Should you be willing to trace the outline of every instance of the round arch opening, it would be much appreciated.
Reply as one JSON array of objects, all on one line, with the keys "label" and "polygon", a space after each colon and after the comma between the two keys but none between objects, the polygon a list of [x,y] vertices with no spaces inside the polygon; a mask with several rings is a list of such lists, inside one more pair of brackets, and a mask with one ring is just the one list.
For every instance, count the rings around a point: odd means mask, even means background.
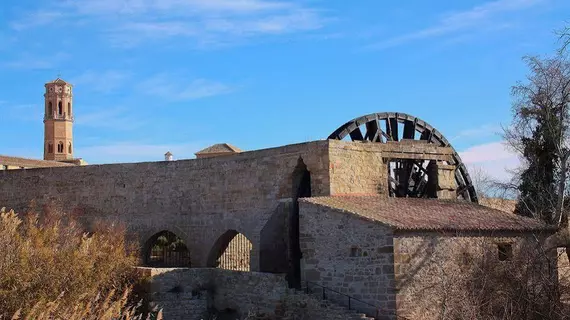
[{"label": "round arch opening", "polygon": [[183,239],[168,230],[164,230],[152,236],[145,244],[145,253],[144,258],[145,266],[158,268],[165,267],[171,268],[176,267],[192,267],[191,263],[190,252]]},{"label": "round arch opening", "polygon": [[251,271],[251,257],[253,246],[250,240],[244,235],[235,230],[229,230],[219,237],[210,251],[207,263],[207,267],[224,269],[228,270],[245,271]]}]

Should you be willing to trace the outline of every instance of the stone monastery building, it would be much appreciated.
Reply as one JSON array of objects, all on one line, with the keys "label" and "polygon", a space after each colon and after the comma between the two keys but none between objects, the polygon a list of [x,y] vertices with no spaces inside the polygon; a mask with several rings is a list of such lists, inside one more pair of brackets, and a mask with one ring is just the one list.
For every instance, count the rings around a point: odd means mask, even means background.
[{"label": "stone monastery building", "polygon": [[[208,307],[245,314],[252,308],[285,320],[281,302],[286,296],[313,293],[337,306],[323,311],[321,319],[401,319],[435,319],[442,302],[437,290],[449,275],[463,271],[465,250],[475,255],[482,246],[494,253],[492,260],[507,265],[520,254],[526,254],[556,230],[537,221],[479,205],[477,194],[467,171],[459,156],[441,133],[421,119],[402,113],[376,113],[353,119],[332,132],[327,139],[245,152],[228,144],[219,144],[198,152],[197,159],[153,162],[89,165],[74,157],[72,86],[60,78],[46,84],[44,161],[0,156],[0,165],[7,169],[23,167],[27,169],[0,171],[0,205],[24,213],[32,202],[40,208],[50,206],[75,214],[88,228],[100,220],[124,224],[132,238],[140,243],[142,264],[152,267],[146,270],[155,280],[156,301],[164,306],[166,319],[198,319]],[[177,250],[166,249],[159,243],[176,243]],[[204,291],[204,282],[216,287],[215,292]],[[433,292],[419,301],[416,294]],[[346,311],[346,316],[328,316]],[[197,298],[202,290],[207,298]]]}]

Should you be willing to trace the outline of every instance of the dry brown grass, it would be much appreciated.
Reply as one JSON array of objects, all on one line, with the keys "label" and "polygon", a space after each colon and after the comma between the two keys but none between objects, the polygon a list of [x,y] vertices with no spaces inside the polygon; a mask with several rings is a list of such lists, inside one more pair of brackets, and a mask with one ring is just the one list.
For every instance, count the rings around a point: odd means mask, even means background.
[{"label": "dry brown grass", "polygon": [[13,212],[2,209],[0,213],[0,318],[45,319],[118,319],[121,314],[131,319],[135,316],[130,288],[135,282],[136,276],[137,253],[133,246],[126,242],[124,228],[99,225],[93,233],[85,233],[82,227],[70,216],[57,212],[42,212],[41,219],[33,212],[20,216]]}]

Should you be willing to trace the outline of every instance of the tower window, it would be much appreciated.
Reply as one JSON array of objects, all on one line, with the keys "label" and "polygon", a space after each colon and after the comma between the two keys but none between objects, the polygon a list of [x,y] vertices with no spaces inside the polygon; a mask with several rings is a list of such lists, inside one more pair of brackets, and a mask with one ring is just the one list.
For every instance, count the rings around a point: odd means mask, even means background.
[{"label": "tower window", "polygon": [[71,106],[70,102],[68,102],[67,107],[67,112],[68,116],[71,116]]},{"label": "tower window", "polygon": [[58,153],[63,153],[64,149],[63,141],[62,143],[61,140],[58,144]]},{"label": "tower window", "polygon": [[63,102],[59,101],[58,106],[58,114],[61,115],[62,115],[63,112],[62,103]]},{"label": "tower window", "polygon": [[71,142],[69,142],[68,149],[68,153],[71,154],[72,152],[72,147]]},{"label": "tower window", "polygon": [[48,117],[52,117],[53,115],[53,111],[52,102],[50,102],[52,101],[48,102],[48,106],[47,115]]},{"label": "tower window", "polygon": [[48,144],[47,151],[49,153],[53,153],[53,144],[51,142]]}]

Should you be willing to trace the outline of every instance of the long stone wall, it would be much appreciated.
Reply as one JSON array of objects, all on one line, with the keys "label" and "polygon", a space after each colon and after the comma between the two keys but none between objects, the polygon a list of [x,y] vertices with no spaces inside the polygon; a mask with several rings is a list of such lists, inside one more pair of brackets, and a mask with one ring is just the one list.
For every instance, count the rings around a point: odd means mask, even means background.
[{"label": "long stone wall", "polygon": [[[251,270],[285,272],[286,258],[276,256],[275,251],[287,253],[287,216],[280,204],[281,200],[293,197],[293,173],[301,158],[310,173],[311,196],[324,196],[334,194],[386,193],[386,168],[382,161],[383,144],[359,143],[331,140],[318,141],[242,153],[230,156],[201,159],[157,162],[81,166],[60,168],[43,168],[0,171],[0,205],[22,212],[33,202],[40,208],[47,205],[72,213],[88,226],[100,220],[123,223],[144,249],[150,245],[146,241],[159,232],[166,230],[173,232],[184,240],[190,252],[192,266],[207,267],[210,252],[220,237],[233,230],[242,234],[252,243]],[[262,251],[272,257],[265,259],[259,255]]]},{"label": "long stone wall", "polygon": [[342,308],[328,300],[322,300],[319,294],[315,295],[292,289],[288,289],[284,275],[253,272],[232,271],[219,269],[193,268],[139,268],[140,273],[149,280],[147,290],[150,307],[162,310],[163,319],[174,320],[191,320],[214,319],[226,320],[247,319],[270,320],[284,319],[291,320],[311,320],[315,319],[330,320],[355,320],[372,319],[352,309]]},{"label": "long stone wall", "polygon": [[165,319],[195,320],[206,319],[207,312],[215,312],[231,314],[240,319],[251,313],[268,318],[274,318],[283,298],[288,294],[287,283],[284,275],[253,272],[246,272],[207,268],[139,268],[142,275],[150,278],[150,286],[149,291],[151,304],[161,309]]},{"label": "long stone wall", "polygon": [[78,167],[1,171],[0,176],[0,205],[23,212],[33,200],[39,206],[55,202],[66,212],[72,212],[88,225],[98,220],[112,220],[126,225],[131,234],[137,235],[142,248],[147,240],[160,231],[168,230],[180,236],[189,248],[193,266],[200,267],[206,266],[209,252],[218,238],[229,230],[235,230],[247,237],[252,244],[252,270],[258,270],[261,230],[276,210],[279,199],[292,197],[292,173],[301,157],[311,173],[312,190],[314,195],[329,195],[329,176],[328,141],[313,142],[276,148],[242,153],[227,157],[176,161],[82,166]]}]

